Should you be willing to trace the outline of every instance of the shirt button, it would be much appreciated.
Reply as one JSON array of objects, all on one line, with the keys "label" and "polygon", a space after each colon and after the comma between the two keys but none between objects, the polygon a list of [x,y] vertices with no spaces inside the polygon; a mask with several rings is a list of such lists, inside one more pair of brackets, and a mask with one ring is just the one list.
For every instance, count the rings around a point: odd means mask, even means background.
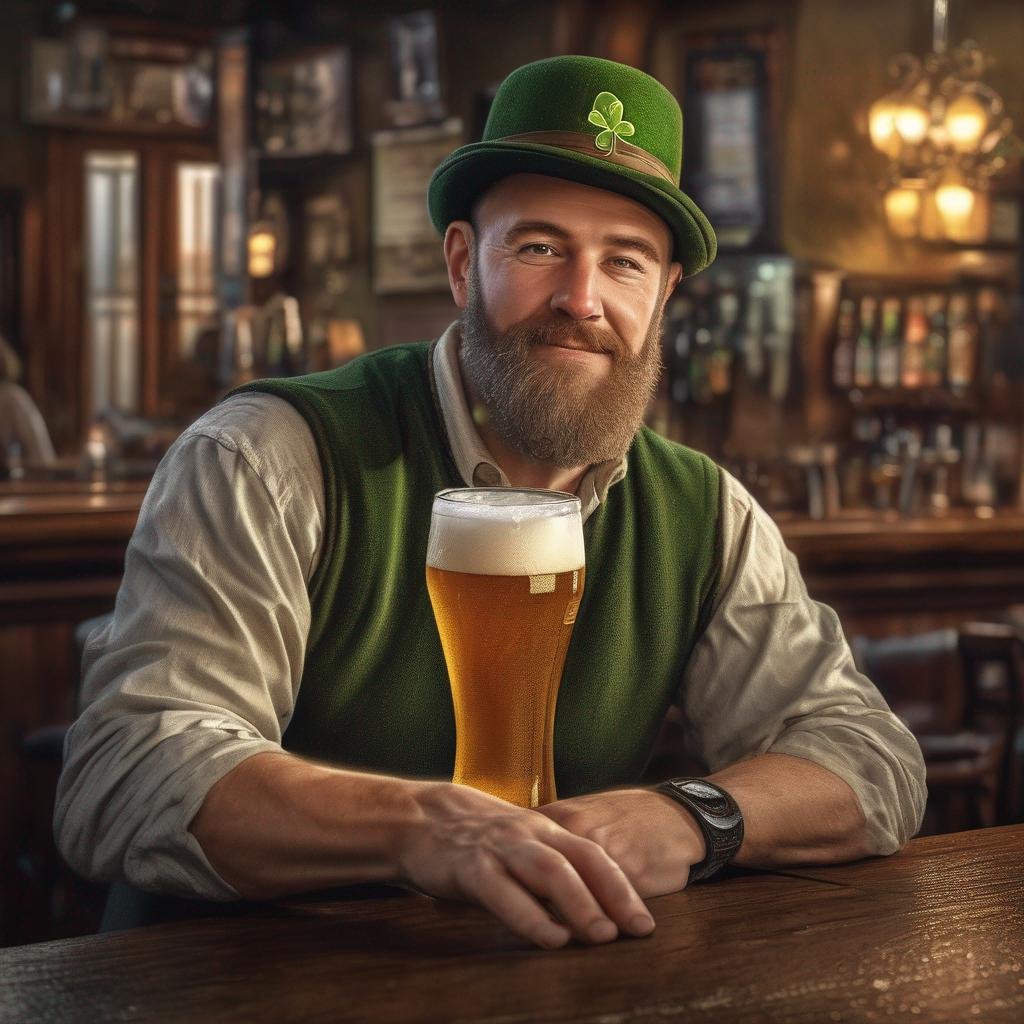
[{"label": "shirt button", "polygon": [[500,473],[498,469],[489,463],[481,462],[475,467],[474,474],[474,481],[483,486],[495,486],[499,484],[500,480]]}]

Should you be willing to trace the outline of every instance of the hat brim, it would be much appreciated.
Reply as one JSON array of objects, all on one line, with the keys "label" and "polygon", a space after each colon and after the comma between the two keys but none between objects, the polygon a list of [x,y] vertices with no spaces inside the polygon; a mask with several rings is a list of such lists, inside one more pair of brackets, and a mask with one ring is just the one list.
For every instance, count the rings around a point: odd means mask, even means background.
[{"label": "hat brim", "polygon": [[648,207],[666,222],[673,236],[673,259],[682,263],[684,276],[691,276],[707,267],[715,258],[717,247],[716,237],[710,223],[690,197],[665,180],[595,157],[546,145],[516,142],[481,142],[464,146],[450,154],[438,167],[431,178],[428,197],[429,214],[434,225],[442,235],[452,220],[469,219],[474,202],[494,182],[513,174],[530,173],[562,178],[621,194]]}]

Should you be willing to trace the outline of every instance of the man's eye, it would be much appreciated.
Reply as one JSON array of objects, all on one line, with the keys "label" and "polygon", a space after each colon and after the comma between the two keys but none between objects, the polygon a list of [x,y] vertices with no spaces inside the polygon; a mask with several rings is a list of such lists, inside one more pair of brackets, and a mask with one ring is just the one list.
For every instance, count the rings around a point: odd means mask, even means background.
[{"label": "man's eye", "polygon": [[613,265],[620,269],[638,270],[639,271],[643,269],[638,263],[631,259],[624,257],[617,257],[612,260]]},{"label": "man's eye", "polygon": [[521,251],[532,255],[545,256],[554,254],[553,248],[549,245],[545,243],[531,243],[523,248]]}]

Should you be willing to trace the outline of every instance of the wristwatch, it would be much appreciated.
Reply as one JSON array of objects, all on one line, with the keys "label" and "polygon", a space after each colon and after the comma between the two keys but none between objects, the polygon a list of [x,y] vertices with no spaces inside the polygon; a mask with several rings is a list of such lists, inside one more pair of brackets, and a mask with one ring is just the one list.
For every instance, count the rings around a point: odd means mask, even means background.
[{"label": "wristwatch", "polygon": [[690,868],[689,882],[710,878],[729,862],[741,848],[744,832],[743,817],[737,802],[724,790],[702,778],[680,778],[666,781],[656,786],[656,791],[671,797],[690,811],[702,833],[706,844],[706,857]]}]

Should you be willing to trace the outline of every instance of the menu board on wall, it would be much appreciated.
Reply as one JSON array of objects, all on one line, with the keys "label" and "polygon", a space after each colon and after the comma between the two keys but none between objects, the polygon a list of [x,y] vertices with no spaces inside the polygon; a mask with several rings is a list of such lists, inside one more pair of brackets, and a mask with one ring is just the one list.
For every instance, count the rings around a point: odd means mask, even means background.
[{"label": "menu board on wall", "polygon": [[373,137],[373,268],[374,288],[377,293],[405,293],[442,290],[447,287],[447,275],[441,241],[429,218],[427,207],[427,196],[430,177],[440,162],[463,142],[463,125],[461,119],[453,118],[437,125],[379,132]]},{"label": "menu board on wall", "polygon": [[682,95],[684,112],[683,187],[713,223],[722,250],[771,250],[777,245],[777,96],[782,37],[776,31],[750,32],[733,35],[709,34],[683,37]]}]

